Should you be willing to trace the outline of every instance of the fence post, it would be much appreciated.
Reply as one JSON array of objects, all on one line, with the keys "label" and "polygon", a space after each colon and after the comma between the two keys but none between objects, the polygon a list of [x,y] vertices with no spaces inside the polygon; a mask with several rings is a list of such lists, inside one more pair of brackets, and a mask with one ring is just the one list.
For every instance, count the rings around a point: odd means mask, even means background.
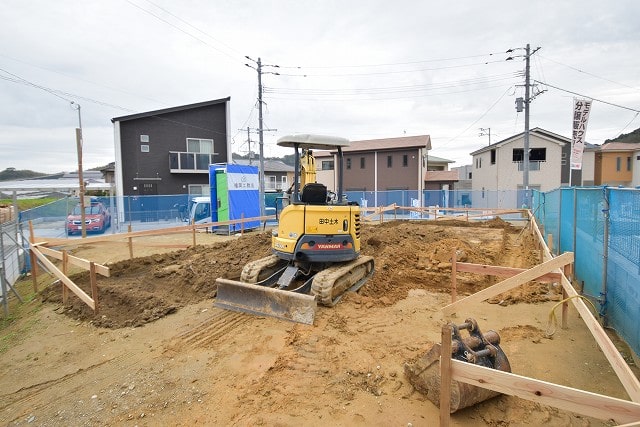
[{"label": "fence post", "polygon": [[610,190],[604,187],[603,192],[604,205],[603,214],[604,229],[603,234],[603,267],[602,271],[601,312],[603,327],[607,324],[606,312],[607,292],[607,281],[608,259],[609,235],[609,211],[610,207],[609,202]]},{"label": "fence post", "polygon": [[[31,249],[30,249],[31,271],[32,275],[33,287],[35,293],[39,292],[38,291],[37,274],[37,258]],[[28,223],[29,224],[30,240],[31,244],[35,244],[35,238],[33,229],[33,225],[30,219]]]},{"label": "fence post", "polygon": [[96,274],[96,268],[94,262],[90,262],[90,278],[92,298],[94,302],[94,313],[97,314],[99,310],[98,299],[97,279]]},{"label": "fence post", "polygon": [[[67,250],[63,250],[62,253],[62,271],[65,276],[68,276],[68,254]],[[64,282],[60,282],[62,283],[62,294],[63,304],[66,304],[68,297],[68,289]]]},{"label": "fence post", "polygon": [[450,419],[451,370],[452,327],[448,324],[442,326],[441,339],[440,370],[440,427],[448,427]]},{"label": "fence post", "polygon": [[[128,240],[129,251],[130,259],[133,259],[133,252],[132,237],[129,237]],[[128,226],[128,233],[131,233],[132,231],[132,227],[131,222]]]},{"label": "fence post", "polygon": [[452,258],[452,284],[451,297],[452,303],[456,302],[457,296],[457,249],[455,248],[453,249]]}]

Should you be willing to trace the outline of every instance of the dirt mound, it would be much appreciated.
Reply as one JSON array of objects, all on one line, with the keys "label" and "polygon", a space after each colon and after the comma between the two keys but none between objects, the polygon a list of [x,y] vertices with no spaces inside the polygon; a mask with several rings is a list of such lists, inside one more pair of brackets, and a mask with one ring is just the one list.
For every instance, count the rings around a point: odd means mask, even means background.
[{"label": "dirt mound", "polygon": [[[348,295],[350,301],[370,307],[390,305],[405,298],[413,288],[450,293],[452,253],[455,249],[458,261],[485,264],[499,264],[503,261],[512,266],[527,267],[536,263],[535,254],[528,248],[520,230],[499,219],[479,223],[456,221],[435,221],[423,222],[393,221],[378,225],[364,225],[362,233],[362,253],[375,257],[375,274],[360,291],[358,295]],[[86,320],[97,326],[109,328],[134,327],[156,320],[190,304],[215,297],[215,279],[219,277],[238,279],[244,263],[270,254],[270,232],[261,232],[221,243],[123,261],[110,265],[111,278],[98,278],[99,299],[99,314],[95,315],[90,309],[72,295],[62,309],[66,314],[80,320]],[[493,283],[494,278],[467,274],[459,274],[459,293],[473,293]],[[51,287],[43,292],[43,300],[61,304],[61,293],[59,287]],[[500,296],[495,302],[509,303],[529,299],[531,292],[525,291],[522,295]],[[90,289],[88,272],[71,278],[86,291]],[[549,293],[545,286],[540,295]]]}]

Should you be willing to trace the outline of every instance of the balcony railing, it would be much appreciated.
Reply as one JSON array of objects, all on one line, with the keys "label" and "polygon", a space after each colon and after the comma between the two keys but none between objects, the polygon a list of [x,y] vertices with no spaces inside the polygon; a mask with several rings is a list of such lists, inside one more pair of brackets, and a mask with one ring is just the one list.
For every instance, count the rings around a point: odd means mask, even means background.
[{"label": "balcony railing", "polygon": [[277,182],[269,182],[265,181],[264,187],[265,191],[278,191],[283,190],[283,191],[288,189],[287,183]]},{"label": "balcony railing", "polygon": [[179,152],[171,151],[169,153],[169,157],[170,173],[208,173],[210,164],[214,162],[214,158],[217,153],[209,153]]},{"label": "balcony railing", "polygon": [[[545,161],[530,161],[529,164],[529,171],[539,171],[540,169],[540,165]],[[518,171],[522,172],[524,169],[523,162],[519,160],[518,165]]]}]

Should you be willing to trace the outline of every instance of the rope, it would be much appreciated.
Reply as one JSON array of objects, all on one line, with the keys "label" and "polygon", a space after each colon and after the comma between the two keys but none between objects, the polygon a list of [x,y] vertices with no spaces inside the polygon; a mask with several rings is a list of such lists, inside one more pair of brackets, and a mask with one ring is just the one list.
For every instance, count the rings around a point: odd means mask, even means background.
[{"label": "rope", "polygon": [[549,314],[546,332],[545,333],[545,337],[549,338],[554,335],[557,329],[557,318],[555,314],[556,308],[566,302],[574,298],[580,298],[588,302],[592,307],[594,312],[597,312],[597,310],[593,303],[587,298],[581,295],[574,295],[563,300],[555,304],[552,308]]}]

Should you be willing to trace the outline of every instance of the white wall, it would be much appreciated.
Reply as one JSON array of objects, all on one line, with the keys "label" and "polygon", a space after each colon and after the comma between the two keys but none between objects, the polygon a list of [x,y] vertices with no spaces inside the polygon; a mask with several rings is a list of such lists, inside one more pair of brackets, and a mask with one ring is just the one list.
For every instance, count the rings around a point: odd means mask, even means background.
[{"label": "white wall", "polygon": [[[524,148],[524,137],[495,147],[496,153],[496,159],[495,164],[491,164],[491,155],[490,150],[473,156],[473,164],[472,187],[474,191],[489,190],[517,190],[523,183],[523,172],[518,170],[518,163],[513,162],[513,148]],[[561,187],[561,154],[562,148],[560,144],[532,133],[529,140],[529,148],[546,148],[546,161],[540,163],[540,170],[529,170],[529,187],[538,188],[542,191],[548,191]]]}]

